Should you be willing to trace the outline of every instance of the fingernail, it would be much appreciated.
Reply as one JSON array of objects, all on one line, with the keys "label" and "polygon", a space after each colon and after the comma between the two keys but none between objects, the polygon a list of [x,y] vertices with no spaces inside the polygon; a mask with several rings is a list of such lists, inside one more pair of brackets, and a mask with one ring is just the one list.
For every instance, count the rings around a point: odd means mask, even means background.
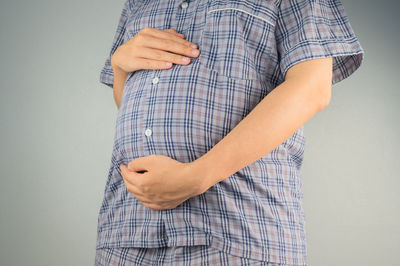
[{"label": "fingernail", "polygon": [[198,55],[199,54],[199,50],[193,49],[192,52],[193,55]]},{"label": "fingernail", "polygon": [[181,58],[182,62],[186,63],[189,62],[190,59],[186,57],[182,57],[182,60]]},{"label": "fingernail", "polygon": [[167,62],[165,64],[166,67],[170,67],[172,64],[173,63]]},{"label": "fingernail", "polygon": [[190,47],[193,48],[197,48],[197,45],[195,44],[191,44]]}]

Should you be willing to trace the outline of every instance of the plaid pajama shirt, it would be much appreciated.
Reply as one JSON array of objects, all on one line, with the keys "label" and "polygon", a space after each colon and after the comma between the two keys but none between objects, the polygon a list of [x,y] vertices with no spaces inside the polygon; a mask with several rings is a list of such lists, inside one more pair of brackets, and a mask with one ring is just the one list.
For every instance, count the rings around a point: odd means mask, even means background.
[{"label": "plaid pajama shirt", "polygon": [[98,218],[98,235],[96,248],[156,248],[203,245],[211,247],[224,253],[248,259],[286,265],[307,265],[307,253],[301,172],[305,143],[304,126],[269,153],[208,189],[205,193],[189,199],[174,209],[157,211],[144,207],[126,188],[119,169],[120,163],[127,164],[132,159],[153,154],[163,154],[181,162],[191,162],[205,154],[240,122],[264,97],[283,81],[288,69],[299,62],[316,58],[333,57],[333,85],[346,78],[359,68],[363,60],[364,52],[350,24],[340,0],[179,0],[125,0],[110,52],[100,73],[100,81],[112,89],[113,75],[110,59],[116,48],[131,38],[145,26],[161,29],[174,28],[185,35],[186,39],[199,45],[200,57],[191,59],[190,65],[177,65],[165,70],[140,70],[130,73],[125,83],[120,107],[117,115],[113,151],[103,199]]},{"label": "plaid pajama shirt", "polygon": [[224,266],[236,266],[240,265],[245,266],[277,266],[281,264],[256,260],[240,257],[223,252],[208,245],[197,245],[195,246],[177,246],[153,248],[127,247],[117,248],[102,248],[96,250],[95,266],[107,266],[111,265],[116,266],[141,265],[158,265],[181,266],[213,266],[217,265]]}]

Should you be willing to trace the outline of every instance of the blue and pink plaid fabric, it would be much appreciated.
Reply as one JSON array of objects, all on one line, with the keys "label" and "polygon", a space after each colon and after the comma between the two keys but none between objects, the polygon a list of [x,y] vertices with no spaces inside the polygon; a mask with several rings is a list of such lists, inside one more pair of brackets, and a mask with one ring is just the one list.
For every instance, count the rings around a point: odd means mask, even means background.
[{"label": "blue and pink plaid fabric", "polygon": [[157,211],[144,207],[126,188],[119,169],[120,163],[127,164],[132,159],[153,154],[163,154],[182,162],[191,162],[206,153],[240,122],[264,97],[283,81],[287,70],[296,63],[316,58],[333,57],[333,85],[346,78],[359,68],[363,60],[364,52],[350,24],[340,0],[181,0],[126,0],[123,8],[109,54],[100,75],[100,81],[112,89],[113,77],[110,59],[116,48],[131,38],[145,26],[161,29],[174,28],[185,35],[186,39],[199,45],[201,53],[198,58],[192,58],[190,65],[175,65],[169,70],[141,70],[130,73],[126,81],[116,121],[114,144],[104,195],[98,218],[98,236],[96,248],[140,247],[144,248],[182,246],[209,245],[223,252],[244,258],[286,265],[307,265],[307,254],[301,171],[305,142],[304,125],[274,150],[215,185],[204,193],[186,201],[174,209]]},{"label": "blue and pink plaid fabric", "polygon": [[153,265],[176,266],[260,266],[278,266],[282,264],[273,263],[235,256],[221,251],[208,245],[197,245],[195,246],[177,246],[153,248],[127,247],[111,248],[102,248],[96,250],[95,262],[94,266],[121,266],[130,266],[134,265],[143,266]]}]

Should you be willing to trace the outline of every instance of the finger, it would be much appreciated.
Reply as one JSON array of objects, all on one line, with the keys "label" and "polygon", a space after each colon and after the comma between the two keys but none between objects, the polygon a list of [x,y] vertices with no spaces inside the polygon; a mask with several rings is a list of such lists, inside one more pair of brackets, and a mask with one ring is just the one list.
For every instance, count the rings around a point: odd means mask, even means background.
[{"label": "finger", "polygon": [[168,29],[165,30],[168,31],[178,33],[175,28],[170,28]]},{"label": "finger", "polygon": [[148,199],[146,196],[138,195],[139,194],[134,194],[135,198],[137,198],[141,203],[147,207],[147,206],[151,206],[160,208],[165,209],[169,209],[174,208],[178,206],[188,199],[184,199],[169,201],[162,201],[158,202],[153,200]]},{"label": "finger", "polygon": [[162,210],[173,209],[177,207],[180,203],[175,202],[171,203],[164,203],[146,202],[142,202],[141,200],[141,204],[148,208],[156,210]]},{"label": "finger", "polygon": [[129,192],[135,196],[135,198],[139,200],[140,202],[150,204],[155,204],[161,206],[168,206],[173,205],[179,203],[176,201],[161,201],[157,202],[155,199],[151,199],[146,195],[145,195],[139,191],[140,192],[136,192],[134,189],[133,191],[131,186],[128,186],[127,188]]},{"label": "finger", "polygon": [[[178,37],[184,39],[184,34],[180,33],[178,33],[175,29],[171,28],[163,31],[165,31],[165,32],[173,34]],[[194,45],[193,48],[197,48],[197,45],[189,41],[185,40],[185,43],[186,41],[188,46],[193,45]],[[160,37],[159,35],[152,33],[151,35],[156,37]],[[163,38],[162,35],[161,38]]]},{"label": "finger", "polygon": [[176,41],[171,39],[163,39],[156,37],[152,36],[153,40],[151,41],[146,41],[146,42],[143,46],[159,50],[175,53],[175,54],[184,55],[190,57],[197,57],[200,53],[201,52],[197,49],[192,48]]},{"label": "finger", "polygon": [[128,163],[127,170],[135,171],[142,171],[146,170],[147,171],[149,170],[150,162],[151,159],[146,156],[142,156],[144,157],[139,157],[132,160]]},{"label": "finger", "polygon": [[142,175],[144,174],[139,174],[133,171],[129,171],[128,167],[125,165],[121,164],[120,167],[122,176],[126,185],[128,185],[128,183],[136,187],[140,187],[140,185],[138,183],[138,175]]},{"label": "finger", "polygon": [[135,171],[129,170],[127,166],[125,165],[121,165],[120,167],[123,174],[124,181],[126,186],[134,186],[133,190],[142,195],[143,195],[147,194],[149,186],[143,186],[147,184],[145,182],[144,184],[144,179],[149,178],[149,173],[145,172],[146,173],[138,173]]},{"label": "finger", "polygon": [[154,198],[150,199],[147,194],[145,194],[139,189],[133,185],[128,182],[126,186],[127,190],[137,199],[141,202],[143,203],[152,204],[156,204],[160,206],[168,205],[172,205],[177,203],[177,201],[163,201],[157,202]]},{"label": "finger", "polygon": [[164,205],[176,205],[180,204],[188,199],[190,197],[185,196],[180,198],[176,198],[168,200],[162,197],[157,197],[156,195],[152,194],[146,193],[140,188],[141,186],[137,184],[131,182],[130,177],[126,178],[127,174],[133,174],[131,173],[133,172],[127,173],[128,171],[126,166],[121,166],[121,170],[123,173],[123,177],[125,185],[128,191],[136,198],[142,202],[153,203],[155,203],[161,206]]},{"label": "finger", "polygon": [[121,175],[126,186],[128,185],[127,174],[127,170],[125,165],[121,164],[120,167]]},{"label": "finger", "polygon": [[141,201],[147,202],[151,200],[146,197],[146,196],[140,189],[133,185],[128,182],[126,182],[126,187],[129,192],[136,198]]},{"label": "finger", "polygon": [[[144,175],[142,174],[138,174],[134,172],[129,171],[125,165],[122,165],[120,166],[122,175],[125,185],[130,192],[135,194],[136,195],[141,197],[145,197],[145,193],[139,188],[141,187],[139,181],[140,183],[139,179],[136,179],[137,175]],[[135,176],[136,174],[136,178]]]},{"label": "finger", "polygon": [[165,32],[168,32],[173,34],[178,35],[178,34],[175,29],[169,28],[171,29],[164,29]]},{"label": "finger", "polygon": [[158,69],[167,69],[171,68],[173,64],[171,62],[154,60],[150,59],[141,58],[137,58],[137,63],[141,65],[142,66],[141,69],[153,69],[151,70]]},{"label": "finger", "polygon": [[[153,36],[154,40],[143,40],[141,46],[140,54],[136,55],[144,58],[149,58],[157,60],[163,60],[162,53],[157,51],[162,51],[188,57],[199,57],[200,53],[199,49],[194,49],[190,47],[184,45],[171,40],[167,40],[154,37]],[[145,51],[145,48],[152,49]]]},{"label": "finger", "polygon": [[141,50],[140,56],[146,59],[150,59],[160,61],[170,62],[175,64],[179,64],[186,65],[190,63],[190,57],[185,56],[161,50],[146,47],[142,47]]},{"label": "finger", "polygon": [[150,35],[156,38],[173,41],[189,47],[194,44],[193,48],[197,48],[197,45],[191,42],[186,40],[179,37],[174,34],[167,32],[163,30],[160,30],[156,28],[149,27],[145,29],[147,30],[142,30],[143,33]]},{"label": "finger", "polygon": [[184,35],[181,33],[176,32],[176,30],[171,28],[172,29],[167,29],[164,31],[172,33],[176,35],[181,38],[184,38]]},{"label": "finger", "polygon": [[125,184],[126,187],[128,187],[128,185],[129,185],[127,180],[126,177],[126,173],[125,169],[123,169],[122,165],[120,165],[121,175]]},{"label": "finger", "polygon": [[160,206],[156,204],[150,203],[146,203],[142,202],[142,205],[150,209],[157,210],[164,210],[165,208]]}]

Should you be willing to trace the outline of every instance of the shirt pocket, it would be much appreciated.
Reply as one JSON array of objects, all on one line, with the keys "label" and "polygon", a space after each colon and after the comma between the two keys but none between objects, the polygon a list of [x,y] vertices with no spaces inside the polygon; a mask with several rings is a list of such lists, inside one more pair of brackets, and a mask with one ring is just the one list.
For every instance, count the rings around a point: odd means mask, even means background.
[{"label": "shirt pocket", "polygon": [[271,49],[275,46],[274,29],[277,16],[275,4],[271,1],[259,0],[261,1],[211,1],[206,12],[204,27],[199,45],[201,53],[198,59],[199,63],[205,66],[211,70],[230,78],[244,80],[251,80],[264,79],[268,72]]}]

